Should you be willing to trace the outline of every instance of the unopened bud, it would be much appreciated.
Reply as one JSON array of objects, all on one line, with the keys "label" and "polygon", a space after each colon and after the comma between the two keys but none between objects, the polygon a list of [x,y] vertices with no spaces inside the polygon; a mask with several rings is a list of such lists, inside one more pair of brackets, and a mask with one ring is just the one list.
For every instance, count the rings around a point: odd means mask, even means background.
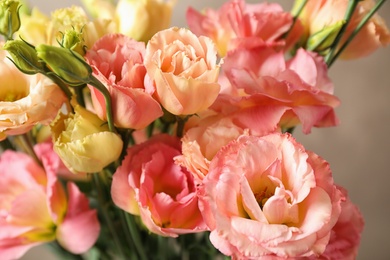
[{"label": "unopened bud", "polygon": [[84,43],[83,39],[82,34],[81,32],[77,32],[74,30],[67,30],[62,36],[61,43],[62,47],[69,49],[80,54],[80,55],[84,55],[85,54],[84,47]]},{"label": "unopened bud", "polygon": [[65,48],[42,44],[36,46],[37,56],[43,60],[58,77],[60,77],[63,81],[72,86],[77,86],[85,84],[89,82],[92,71],[91,67],[85,62],[82,56],[77,53]]},{"label": "unopened bud", "polygon": [[310,36],[307,42],[307,50],[313,51],[322,52],[329,48],[333,43],[340,31],[345,22],[346,21],[342,20],[332,24],[334,25],[327,26],[321,30]]},{"label": "unopened bud", "polygon": [[10,39],[11,39],[13,34],[17,31],[19,30],[21,23],[20,24],[19,10],[20,6],[19,1],[9,0],[0,0],[0,33]]},{"label": "unopened bud", "polygon": [[3,49],[7,51],[11,57],[13,62],[19,70],[26,74],[34,74],[38,73],[44,69],[38,57],[34,47],[26,42],[22,40],[9,40],[4,44]]}]

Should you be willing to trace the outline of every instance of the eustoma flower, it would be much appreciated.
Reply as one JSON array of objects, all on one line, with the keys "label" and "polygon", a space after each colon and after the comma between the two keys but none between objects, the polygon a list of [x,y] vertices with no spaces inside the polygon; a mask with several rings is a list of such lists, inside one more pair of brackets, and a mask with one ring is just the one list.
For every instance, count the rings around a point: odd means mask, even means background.
[{"label": "eustoma flower", "polygon": [[215,156],[211,163],[208,174],[205,178],[199,192],[200,204],[205,221],[211,230],[210,238],[213,245],[223,253],[241,259],[255,259],[266,256],[287,258],[322,254],[329,240],[332,228],[335,224],[340,214],[341,208],[342,194],[333,183],[332,175],[328,164],[315,154],[308,152],[288,134],[272,134],[262,137],[242,136],[225,147]]},{"label": "eustoma flower", "polygon": [[77,104],[74,104],[75,113],[66,114],[60,113],[57,117],[51,124],[51,129],[53,137],[54,149],[68,168],[75,173],[88,173],[99,172],[106,166],[116,160],[119,156],[122,150],[123,142],[117,134],[109,131],[108,126],[105,122],[99,119],[96,115]]},{"label": "eustoma flower", "polygon": [[184,166],[194,175],[196,181],[201,182],[208,172],[210,162],[220,149],[225,145],[239,136],[244,133],[243,129],[235,125],[230,118],[220,117],[216,115],[212,115],[200,120],[197,126],[192,127],[188,129],[182,139],[182,155],[176,157],[174,161]]},{"label": "eustoma flower", "polygon": [[228,100],[228,103],[221,103],[219,111],[228,110],[227,115],[232,117],[241,127],[248,128],[259,134],[266,134],[279,127],[286,129],[301,124],[304,133],[309,133],[313,126],[323,127],[337,125],[338,120],[333,109],[339,105],[339,99],[333,95],[333,85],[327,75],[327,68],[322,58],[316,54],[300,49],[292,59],[285,61],[283,53],[275,51],[267,46],[249,50],[241,49],[229,54],[226,58],[224,68],[226,74],[232,84],[238,91],[238,96],[221,95],[220,100]]},{"label": "eustoma flower", "polygon": [[160,31],[154,35],[147,45],[144,63],[148,74],[156,88],[155,97],[166,110],[175,115],[185,115],[194,114],[207,109],[215,100],[219,92],[220,88],[218,83],[219,65],[217,65],[217,54],[215,46],[211,39],[203,36],[198,37],[187,29],[174,27],[169,29]]},{"label": "eustoma flower", "polygon": [[170,236],[175,237],[179,234],[192,233],[202,231],[206,228],[199,210],[194,179],[190,172],[185,168],[174,163],[174,157],[180,155],[180,139],[167,135],[157,135],[145,142],[127,149],[127,155],[120,166],[114,174],[111,190],[112,197],[115,204],[122,209],[132,214],[139,215],[145,225],[150,231],[163,236]]},{"label": "eustoma flower", "polygon": [[75,184],[68,183],[66,191],[56,178],[53,166],[46,160],[43,168],[27,155],[18,152],[6,151],[0,157],[0,170],[1,174],[0,185],[0,258],[5,260],[19,258],[29,249],[38,245],[56,240],[67,250],[75,254],[81,254],[90,249],[97,239],[100,229],[97,217],[96,211],[89,208],[88,199],[80,192]]},{"label": "eustoma flower", "polygon": [[[154,92],[154,88],[146,88],[144,85],[144,79],[146,74],[146,70],[143,64],[145,51],[145,44],[142,42],[138,42],[122,34],[110,34],[103,37],[95,43],[91,50],[87,51],[86,58],[88,62],[92,67],[94,76],[103,83],[110,93],[112,99],[114,122],[116,126],[123,128],[128,128],[139,129],[143,128],[162,115],[162,110],[159,104],[152,96]],[[101,119],[106,119],[106,106],[104,98],[100,91],[90,86],[94,110]]]},{"label": "eustoma flower", "polygon": [[[341,204],[341,213],[337,222],[333,228],[331,232],[330,239],[325,251],[321,256],[324,259],[339,259],[352,260],[356,259],[363,229],[364,225],[363,217],[359,210],[357,206],[353,204],[348,196],[347,192],[343,187],[338,187],[346,198]],[[313,257],[309,259],[318,259]]]},{"label": "eustoma flower", "polygon": [[293,24],[293,17],[289,12],[285,12],[279,4],[273,3],[246,4],[244,0],[232,0],[227,2],[218,10],[214,10],[210,8],[206,9],[204,13],[200,13],[192,8],[188,9],[186,16],[190,28],[196,35],[204,35],[213,39],[217,45],[219,54],[224,57],[228,51],[238,48],[249,48],[261,46],[265,44],[273,46],[284,46],[286,49],[299,39],[302,29],[298,22],[287,39],[283,38]]},{"label": "eustoma flower", "polygon": [[66,99],[60,88],[49,79],[41,75],[35,75],[31,76],[21,73],[10,60],[6,57],[7,53],[4,51],[0,51],[0,76],[2,80],[2,86],[0,92],[0,140],[4,139],[8,135],[14,135],[23,134],[29,131],[35,125],[39,123],[43,124],[47,124],[51,122]]}]

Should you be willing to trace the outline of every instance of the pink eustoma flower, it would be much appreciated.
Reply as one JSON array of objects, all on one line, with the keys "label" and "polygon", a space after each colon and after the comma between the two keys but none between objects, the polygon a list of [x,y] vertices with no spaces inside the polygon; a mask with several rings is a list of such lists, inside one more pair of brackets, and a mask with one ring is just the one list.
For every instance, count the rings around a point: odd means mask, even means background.
[{"label": "pink eustoma flower", "polygon": [[283,47],[287,49],[293,45],[299,38],[303,30],[299,20],[296,24],[293,31],[289,33],[287,39],[282,38],[290,29],[293,24],[293,17],[289,12],[285,12],[279,4],[273,3],[248,4],[243,0],[232,0],[227,2],[218,10],[207,8],[203,14],[191,8],[187,9],[186,17],[189,27],[195,34],[208,36],[216,42],[220,56],[225,56],[228,52],[237,48],[251,48],[266,45],[277,47]]},{"label": "pink eustoma flower", "polygon": [[67,250],[75,254],[85,253],[96,241],[100,231],[100,225],[98,221],[96,211],[89,208],[88,199],[80,192],[75,184],[68,182],[66,190],[57,179],[53,170],[55,166],[48,165],[49,161],[43,161],[44,169],[27,155],[19,152],[6,151],[1,155],[0,163],[0,259],[15,259],[20,257],[31,248],[38,245],[56,240]]},{"label": "pink eustoma flower", "polygon": [[194,175],[196,182],[201,182],[208,172],[210,162],[221,148],[231,141],[235,139],[239,136],[244,133],[244,130],[234,124],[230,118],[220,117],[217,115],[213,115],[200,119],[197,126],[189,128],[181,140],[182,142],[182,155],[176,157],[175,161],[179,164],[184,166]]},{"label": "pink eustoma flower", "polygon": [[[87,51],[86,57],[87,61],[93,68],[93,75],[103,83],[111,95],[114,123],[118,127],[122,128],[141,129],[145,127],[153,121],[162,115],[162,110],[158,102],[152,96],[154,92],[153,87],[145,87],[144,83],[146,70],[143,64],[145,52],[145,44],[142,42],[138,42],[122,34],[110,34],[103,37],[95,43],[91,49]],[[106,108],[104,96],[94,87],[90,86],[94,111],[101,119],[106,120]]]},{"label": "pink eustoma flower", "polygon": [[223,68],[230,82],[238,94],[220,96],[213,108],[232,117],[242,127],[251,129],[259,134],[266,134],[279,128],[287,128],[294,127],[301,123],[304,133],[309,133],[313,126],[321,127],[338,125],[334,110],[339,104],[338,98],[333,95],[333,85],[327,75],[327,68],[322,58],[313,53],[300,49],[292,59],[285,61],[284,54],[266,46],[250,50],[240,49],[229,54],[226,58]]},{"label": "pink eustoma flower", "polygon": [[210,238],[213,245],[223,253],[237,259],[259,259],[266,256],[271,259],[295,257],[317,256],[323,253],[329,241],[331,234],[331,230],[339,217],[341,209],[342,194],[333,183],[333,179],[328,163],[313,153],[305,151],[304,147],[295,141],[291,135],[275,133],[263,137],[243,136],[225,146],[214,158],[211,162],[208,175],[204,179],[199,191],[200,207],[206,223],[211,231]]},{"label": "pink eustoma flower", "polygon": [[347,190],[341,187],[338,187],[346,198],[341,204],[341,213],[336,224],[332,229],[329,243],[326,248],[325,252],[319,257],[302,258],[305,259],[335,259],[352,260],[356,259],[358,253],[358,249],[360,244],[361,236],[364,226],[364,220],[362,215],[360,211],[356,205],[352,203],[348,195]]},{"label": "pink eustoma flower", "polygon": [[195,232],[204,231],[205,227],[202,216],[198,208],[197,192],[193,177],[187,169],[174,163],[174,157],[181,154],[180,140],[172,136],[161,134],[153,137],[147,141],[127,149],[127,155],[124,159],[121,165],[114,174],[111,190],[112,197],[115,204],[122,209],[132,214],[140,216],[144,224],[150,231],[163,236],[170,236],[175,237],[179,234],[191,233]]}]

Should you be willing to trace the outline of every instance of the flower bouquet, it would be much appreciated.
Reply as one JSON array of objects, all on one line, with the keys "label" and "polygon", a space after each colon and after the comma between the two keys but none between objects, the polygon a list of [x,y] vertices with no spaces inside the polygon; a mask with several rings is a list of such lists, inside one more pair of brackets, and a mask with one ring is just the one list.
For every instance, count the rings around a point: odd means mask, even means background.
[{"label": "flower bouquet", "polygon": [[353,59],[365,56],[390,42],[390,34],[383,20],[376,12],[385,1],[359,0],[296,0],[291,11],[285,11],[279,4],[264,2],[250,4],[242,0],[229,0],[217,9],[198,10],[189,7],[186,13],[188,28],[169,27],[175,0],[122,0],[118,1],[84,0],[83,5],[55,10],[49,17],[22,1],[0,0],[0,32],[3,37],[0,53],[0,76],[2,84],[0,95],[0,136],[2,151],[0,159],[0,259],[18,259],[35,246],[47,244],[63,259],[238,259],[356,259],[364,222],[359,209],[351,202],[345,189],[335,183],[328,163],[316,153],[308,150],[293,137],[294,129],[308,135],[313,127],[331,127],[340,123],[334,110],[340,105],[327,71],[338,58]]}]

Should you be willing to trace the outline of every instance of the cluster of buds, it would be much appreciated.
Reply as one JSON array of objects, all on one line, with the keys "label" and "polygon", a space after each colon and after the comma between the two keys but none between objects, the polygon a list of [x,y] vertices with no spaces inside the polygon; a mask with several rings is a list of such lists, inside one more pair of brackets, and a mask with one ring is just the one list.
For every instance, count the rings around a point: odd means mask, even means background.
[{"label": "cluster of buds", "polygon": [[106,89],[92,74],[92,69],[82,56],[84,53],[84,48],[81,33],[74,30],[68,30],[61,34],[63,38],[59,40],[60,46],[55,46],[44,44],[40,44],[35,46],[22,39],[12,39],[12,35],[19,30],[20,26],[19,10],[21,5],[18,1],[10,0],[0,1],[0,33],[4,35],[7,40],[3,47],[11,56],[11,60],[19,70],[26,74],[35,74],[40,73],[48,77],[58,84],[67,95],[70,100],[72,93],[67,86],[75,87],[84,86],[89,84],[95,87],[102,92],[106,100],[108,124],[111,131],[114,131],[114,128],[111,109],[111,101],[110,96]]}]

